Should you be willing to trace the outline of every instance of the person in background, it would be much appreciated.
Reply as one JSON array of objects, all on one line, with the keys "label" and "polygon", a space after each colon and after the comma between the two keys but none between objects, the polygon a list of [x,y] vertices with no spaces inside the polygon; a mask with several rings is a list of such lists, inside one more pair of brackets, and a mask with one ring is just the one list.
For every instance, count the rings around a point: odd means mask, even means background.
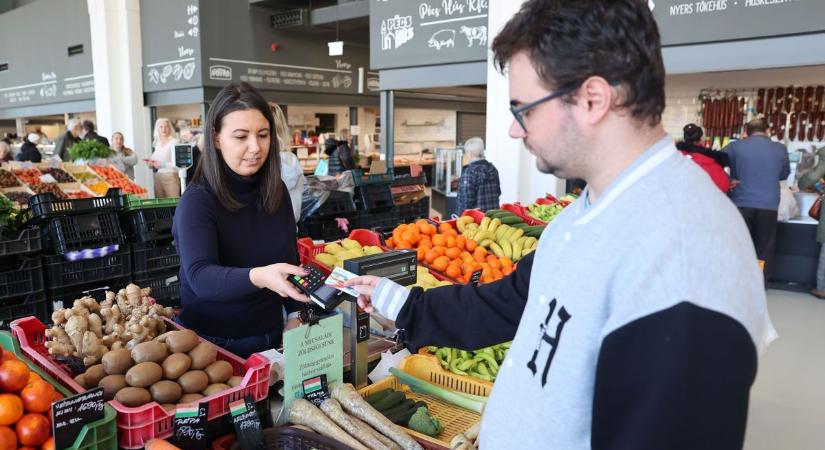
[{"label": "person in background", "polygon": [[305,176],[303,172],[303,168],[297,156],[289,150],[289,135],[287,121],[283,112],[279,105],[270,103],[273,114],[275,126],[275,133],[280,149],[281,175],[284,183],[288,189],[296,222],[300,220],[303,194],[305,182]]},{"label": "person in background", "polygon": [[325,152],[328,157],[328,175],[333,176],[344,172],[348,170],[352,170],[355,166],[350,145],[349,133],[348,130],[341,130],[340,140],[336,140],[331,132],[325,143]]},{"label": "person in background", "polygon": [[25,161],[37,163],[41,162],[42,156],[37,147],[41,136],[35,133],[30,133],[24,141],[20,149],[20,152],[17,156],[17,161]]},{"label": "person in background", "polygon": [[12,135],[12,134],[8,132],[4,133],[4,136],[0,141],[7,143],[10,147],[13,142]]},{"label": "person in background", "polygon": [[172,124],[170,120],[166,118],[157,118],[154,129],[153,152],[150,158],[145,160],[149,166],[153,168],[155,172],[153,179],[154,190],[156,198],[171,198],[180,196],[180,180],[174,158],[174,147],[177,143],[177,139],[174,137]]},{"label": "person in background", "polygon": [[309,155],[316,153],[318,150],[319,139],[317,134],[315,130],[309,130],[307,134],[307,138],[304,139],[304,144],[307,148]]},{"label": "person in background", "polygon": [[11,156],[11,152],[10,145],[4,140],[0,140],[0,162],[8,162],[12,160]]},{"label": "person in background", "polygon": [[117,169],[122,172],[131,179],[134,180],[134,166],[137,164],[138,160],[136,153],[131,149],[125,146],[124,141],[124,135],[120,132],[115,132],[112,136],[112,150],[114,151],[113,156],[109,157],[109,162]]},{"label": "person in background", "polygon": [[40,136],[39,144],[45,144],[49,143],[49,139],[47,135],[42,131],[42,127],[39,126],[35,127],[35,128],[34,132]]},{"label": "person in background", "polygon": [[67,123],[67,130],[58,140],[54,150],[54,155],[58,157],[65,162],[69,162],[71,159],[68,150],[77,142],[81,140],[80,136],[83,130],[81,122],[76,119],[70,119]]},{"label": "person in background", "polygon": [[703,131],[698,125],[691,123],[683,127],[683,141],[677,142],[676,147],[687,157],[691,159],[699,165],[709,175],[711,179],[722,192],[727,193],[730,191],[730,180],[724,168],[729,167],[729,158],[727,154],[723,152],[709,150],[699,144],[703,136]]},{"label": "person in background", "polygon": [[484,158],[484,140],[479,137],[474,137],[467,140],[463,150],[469,155],[470,159],[468,166],[463,169],[458,185],[457,214],[461,214],[464,210],[477,208],[483,211],[499,208],[499,198],[501,193],[499,175],[496,167]]},{"label": "person in background", "polygon": [[[816,191],[820,195],[825,194],[825,166],[825,147],[821,147],[817,151],[818,160],[815,166],[810,170],[804,173],[798,180],[798,186],[800,190],[809,191]],[[816,287],[810,291],[813,296],[821,299],[825,299],[825,208],[821,208],[818,220],[817,234],[816,239],[821,245],[817,269],[816,282]]]},{"label": "person in background", "polygon": [[774,336],[755,255],[739,212],[693,163],[680,154],[660,121],[665,107],[665,71],[656,19],[645,0],[527,0],[492,42],[493,62],[508,77],[512,122],[508,133],[535,156],[538,171],[564,179],[586,179],[587,189],[546,227],[535,251],[520,259],[512,275],[488,284],[407,289],[385,278],[362,276],[345,283],[359,290],[359,306],[396,322],[412,352],[425,345],[476,350],[513,339],[481,418],[480,449],[647,450],[741,450],[745,439],[750,392],[757,371],[758,356]]},{"label": "person in background", "polygon": [[192,156],[192,166],[186,170],[186,177],[187,183],[191,183],[194,177],[195,172],[201,156],[201,150],[205,145],[203,133],[193,133]]},{"label": "person in background", "polygon": [[[299,316],[307,299],[286,278],[292,275],[307,275],[304,270],[298,266],[297,230],[289,195],[281,178],[279,142],[274,135],[275,125],[270,106],[262,96],[247,83],[225,86],[215,97],[204,122],[205,140],[200,161],[191,185],[186,189],[176,209],[173,221],[173,236],[180,258],[181,299],[182,309],[178,319],[182,325],[195,331],[201,336],[243,358],[253,353],[280,347],[283,331],[300,325]],[[285,325],[282,307],[288,312]]]},{"label": "person in background", "polygon": [[752,120],[745,125],[746,139],[732,142],[722,150],[729,156],[732,182],[730,197],[744,218],[759,259],[765,262],[764,273],[765,282],[769,279],[771,274],[777,227],[778,209],[780,201],[780,182],[787,179],[790,173],[788,150],[785,145],[771,140],[768,134],[768,123],[763,117]]},{"label": "person in background", "polygon": [[86,120],[82,122],[83,132],[83,140],[95,140],[109,147],[110,145],[108,139],[102,136],[98,135],[95,129],[95,124],[90,120]]}]

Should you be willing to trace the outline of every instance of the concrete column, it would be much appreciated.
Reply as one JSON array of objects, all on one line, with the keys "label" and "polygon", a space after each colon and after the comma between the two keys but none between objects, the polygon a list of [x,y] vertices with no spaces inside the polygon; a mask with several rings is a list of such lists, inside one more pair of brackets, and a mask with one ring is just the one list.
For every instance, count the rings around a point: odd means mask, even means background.
[{"label": "concrete column", "polygon": [[142,160],[151,156],[151,132],[148,110],[143,104],[141,37],[140,20],[140,0],[87,0],[90,19],[97,127],[99,134],[110,139],[113,132],[118,131],[123,132],[126,146],[135,150],[140,161],[135,168],[136,182],[152,191],[152,172]]},{"label": "concrete column", "polygon": [[[510,138],[508,130],[513,121],[509,108],[509,92],[507,79],[495,67],[492,52],[488,53],[487,95],[486,158],[495,165],[499,172],[501,183],[501,203],[517,202],[528,203],[549,193],[556,195],[564,191],[564,181],[553,176],[540,173],[536,168],[535,159],[524,147],[522,141]],[[507,22],[520,8],[524,0],[490,0],[489,7],[488,42],[492,43],[494,38]]]}]

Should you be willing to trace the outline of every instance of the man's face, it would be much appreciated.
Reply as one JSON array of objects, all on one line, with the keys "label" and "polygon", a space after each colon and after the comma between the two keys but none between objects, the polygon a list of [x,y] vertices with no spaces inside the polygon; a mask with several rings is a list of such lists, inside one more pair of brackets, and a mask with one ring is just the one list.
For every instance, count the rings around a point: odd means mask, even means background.
[{"label": "man's face", "polygon": [[[583,160],[588,147],[573,114],[572,105],[565,104],[563,99],[559,98],[542,103],[531,110],[522,113],[526,130],[514,119],[509,130],[510,136],[515,139],[522,139],[526,148],[536,157],[538,171],[564,178],[577,178],[582,176]],[[528,56],[525,52],[520,52],[510,59],[508,69],[511,104],[516,107],[536,101],[551,93],[544,85]]]},{"label": "man's face", "polygon": [[71,132],[74,137],[78,137],[81,135],[82,131],[82,125],[78,124],[76,124],[71,130]]}]

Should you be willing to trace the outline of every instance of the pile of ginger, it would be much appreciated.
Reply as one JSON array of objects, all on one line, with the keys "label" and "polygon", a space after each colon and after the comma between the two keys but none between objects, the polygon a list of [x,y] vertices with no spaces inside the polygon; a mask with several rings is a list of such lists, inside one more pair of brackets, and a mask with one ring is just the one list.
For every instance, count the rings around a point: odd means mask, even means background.
[{"label": "pile of ginger", "polygon": [[153,339],[167,330],[163,318],[172,317],[172,309],[152,302],[149,297],[151,288],[142,289],[133,283],[116,293],[110,291],[106,292],[106,299],[100,303],[88,296],[74,301],[72,307],[58,310],[52,314],[53,326],[45,331],[47,339],[45,345],[51,355],[67,357],[71,356],[80,358],[87,367],[98,363],[107,351],[123,348],[131,349],[138,344]]}]

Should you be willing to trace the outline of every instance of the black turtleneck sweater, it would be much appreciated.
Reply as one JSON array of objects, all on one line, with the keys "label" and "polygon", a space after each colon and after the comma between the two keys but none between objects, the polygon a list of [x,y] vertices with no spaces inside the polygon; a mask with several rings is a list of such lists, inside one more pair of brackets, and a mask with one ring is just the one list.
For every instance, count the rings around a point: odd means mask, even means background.
[{"label": "black turtleneck sweater", "polygon": [[303,304],[290,299],[286,299],[267,289],[256,288],[249,279],[249,269],[276,263],[298,264],[295,223],[288,191],[284,185],[280,209],[272,215],[261,212],[257,204],[259,186],[256,179],[240,177],[227,169],[229,187],[236,200],[247,206],[233,212],[223,208],[209,186],[197,183],[188,186],[176,210],[173,226],[175,244],[181,257],[181,294],[182,310],[180,319],[184,325],[200,333],[216,337],[235,338],[261,335],[283,328],[282,305],[289,312],[299,311]]}]

